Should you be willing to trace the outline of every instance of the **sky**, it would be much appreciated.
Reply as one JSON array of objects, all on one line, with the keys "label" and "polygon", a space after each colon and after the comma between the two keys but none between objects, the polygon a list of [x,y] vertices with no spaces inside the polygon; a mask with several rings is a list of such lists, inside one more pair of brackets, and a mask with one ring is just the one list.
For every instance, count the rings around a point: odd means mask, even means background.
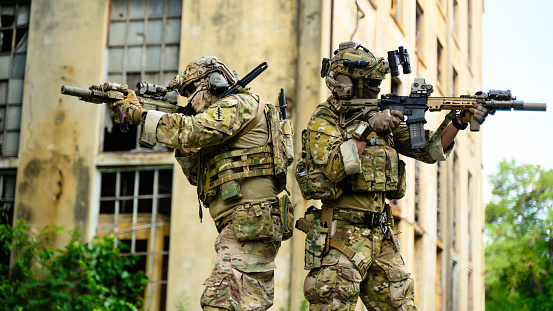
[{"label": "sky", "polygon": [[553,0],[484,0],[484,13],[482,17],[482,87],[484,92],[493,89],[505,90],[510,89],[517,99],[526,102],[548,103],[547,112],[513,111],[499,111],[488,117],[482,126],[483,144],[483,204],[490,202],[492,189],[488,176],[497,172],[499,163],[504,159],[508,161],[514,160],[519,164],[528,164],[539,165],[547,169],[553,169],[553,33]]}]

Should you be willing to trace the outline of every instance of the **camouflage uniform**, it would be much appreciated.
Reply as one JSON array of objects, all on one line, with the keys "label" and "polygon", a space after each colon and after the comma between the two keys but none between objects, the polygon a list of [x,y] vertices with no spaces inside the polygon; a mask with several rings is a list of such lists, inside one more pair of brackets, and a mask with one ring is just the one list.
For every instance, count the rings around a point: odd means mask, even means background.
[{"label": "camouflage uniform", "polygon": [[[266,310],[273,304],[275,259],[282,240],[280,213],[277,194],[285,187],[280,177],[282,173],[281,152],[284,148],[275,137],[278,117],[274,106],[246,90],[238,94],[227,96],[209,105],[205,111],[189,116],[178,113],[165,114],[157,112],[149,112],[145,122],[147,134],[170,147],[188,151],[188,156],[174,155],[192,185],[197,186],[199,199],[209,210],[219,232],[215,245],[217,257],[211,276],[204,283],[205,289],[200,302],[204,310]],[[258,124],[240,137],[233,139],[256,115],[262,102],[264,106]],[[153,121],[155,130],[151,125]]]},{"label": "camouflage uniform", "polygon": [[[371,69],[386,63],[376,59],[372,53],[360,51],[356,43],[346,42],[341,45],[331,63],[335,72],[327,75],[327,82],[334,95],[317,107],[302,135],[302,156],[296,168],[296,177],[305,199],[322,199],[322,210],[309,208],[306,215],[305,268],[310,270],[304,284],[304,294],[310,305],[310,310],[354,310],[359,296],[369,310],[389,311],[394,310],[416,310],[414,303],[414,283],[399,252],[399,245],[392,232],[393,218],[390,207],[386,204],[385,199],[399,199],[405,195],[405,163],[398,158],[400,154],[428,163],[446,160],[452,149],[453,143],[444,152],[438,133],[425,132],[428,146],[418,149],[411,148],[408,127],[402,123],[387,136],[370,135],[363,153],[359,156],[352,134],[361,121],[355,120],[341,128],[339,121],[340,113],[344,113],[347,119],[353,112],[341,110],[340,102],[335,97],[344,94],[350,96],[351,91],[359,92],[358,88],[366,86],[354,79],[352,84],[347,85],[339,74],[351,74],[357,68],[340,68],[341,61],[348,57],[353,62],[375,64]],[[363,77],[368,78],[376,73],[383,76],[370,78],[382,80],[385,69],[367,74],[366,70],[356,71],[360,82]],[[342,56],[343,51],[353,52],[349,55]],[[351,90],[346,89],[353,84]]]}]

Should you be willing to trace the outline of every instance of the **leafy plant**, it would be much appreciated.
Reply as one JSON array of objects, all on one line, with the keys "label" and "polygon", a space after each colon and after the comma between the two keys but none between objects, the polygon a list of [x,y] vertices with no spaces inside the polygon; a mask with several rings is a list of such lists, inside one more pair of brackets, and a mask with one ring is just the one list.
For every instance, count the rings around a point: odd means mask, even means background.
[{"label": "leafy plant", "polygon": [[13,227],[6,225],[0,225],[0,252],[8,257],[11,250],[15,255],[12,267],[0,266],[0,305],[10,310],[138,310],[143,305],[142,291],[148,282],[145,273],[132,274],[128,271],[135,263],[138,258],[127,256],[120,256],[120,250],[115,246],[116,238],[112,236],[101,239],[94,238],[90,244],[80,242],[80,234],[76,231],[70,231],[71,239],[64,249],[52,249],[48,244],[64,229],[53,225],[47,226],[37,234],[31,234],[31,230],[21,220]]},{"label": "leafy plant", "polygon": [[486,272],[485,276],[486,292],[486,310],[553,310],[553,170],[545,170],[539,166],[527,165],[517,165],[514,161],[508,162],[504,161],[499,164],[499,172],[490,178],[494,188],[492,201],[486,206],[486,237],[485,254]]}]

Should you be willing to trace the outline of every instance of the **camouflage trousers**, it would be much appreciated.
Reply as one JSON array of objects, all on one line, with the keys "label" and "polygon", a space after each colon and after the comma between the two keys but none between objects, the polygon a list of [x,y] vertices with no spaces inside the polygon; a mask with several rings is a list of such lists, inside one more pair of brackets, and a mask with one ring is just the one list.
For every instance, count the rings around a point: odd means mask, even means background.
[{"label": "camouflage trousers", "polygon": [[338,220],[336,232],[333,237],[353,249],[369,267],[367,275],[363,278],[358,270],[348,257],[333,248],[323,257],[320,268],[311,269],[305,280],[304,287],[304,294],[310,305],[310,310],[318,311],[341,310],[354,310],[360,297],[367,309],[376,311],[409,310],[417,310],[414,301],[414,282],[393,242],[386,238],[379,228],[370,229],[368,226],[354,225]]},{"label": "camouflage trousers", "polygon": [[230,311],[266,310],[273,305],[274,289],[274,270],[276,266],[274,261],[281,243],[276,241],[251,241],[239,242],[236,238],[234,231],[234,226],[231,222],[223,228],[215,242],[215,248],[217,255],[214,267],[210,276],[204,283],[205,289],[201,298],[201,308],[215,307]]}]

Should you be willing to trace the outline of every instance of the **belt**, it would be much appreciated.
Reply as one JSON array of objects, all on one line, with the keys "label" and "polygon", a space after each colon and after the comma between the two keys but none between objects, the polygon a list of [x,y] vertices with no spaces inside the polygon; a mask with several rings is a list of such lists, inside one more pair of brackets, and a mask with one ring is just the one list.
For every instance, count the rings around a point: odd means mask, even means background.
[{"label": "belt", "polygon": [[[237,205],[233,208],[233,210],[239,207],[243,206],[248,209],[252,207],[266,207],[270,206],[271,210],[271,215],[280,215],[280,209],[279,211],[278,201],[274,201],[276,202],[264,202],[248,203]],[[216,226],[219,233],[222,231],[225,226],[232,222],[233,217],[233,213],[230,213],[230,214],[222,218],[215,221]]]},{"label": "belt", "polygon": [[[348,222],[350,224],[357,224],[367,226],[370,228],[380,227],[380,229],[386,234],[388,223],[388,217],[386,212],[361,211],[348,209],[334,208],[332,219],[335,220]],[[306,214],[314,214],[320,217],[322,212],[320,210],[310,207],[306,212]]]}]

